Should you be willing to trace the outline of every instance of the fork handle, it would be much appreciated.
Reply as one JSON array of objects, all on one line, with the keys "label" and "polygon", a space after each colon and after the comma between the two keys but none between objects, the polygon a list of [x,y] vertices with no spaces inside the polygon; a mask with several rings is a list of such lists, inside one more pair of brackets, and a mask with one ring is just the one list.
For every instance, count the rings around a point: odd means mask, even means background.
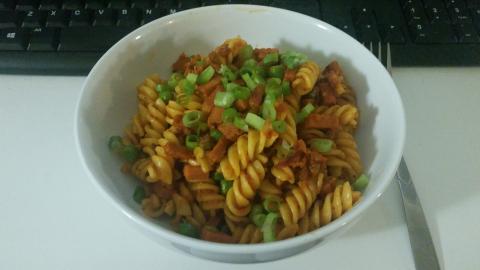
[{"label": "fork handle", "polygon": [[412,249],[415,265],[417,270],[440,270],[440,268],[435,249],[425,216],[409,172],[404,159],[402,158],[401,162],[396,174],[396,178],[398,181],[401,191],[406,220],[410,242]]}]

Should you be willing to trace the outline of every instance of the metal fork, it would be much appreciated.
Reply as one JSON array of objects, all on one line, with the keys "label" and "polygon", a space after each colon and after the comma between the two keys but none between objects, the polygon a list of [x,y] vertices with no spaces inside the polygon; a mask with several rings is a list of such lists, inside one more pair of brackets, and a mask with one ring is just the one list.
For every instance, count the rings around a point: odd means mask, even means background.
[{"label": "metal fork", "polygon": [[[432,270],[440,270],[439,264],[435,249],[422,206],[417,194],[404,158],[402,157],[400,164],[395,176],[401,190],[402,198],[410,242],[415,264],[416,270],[423,270],[427,269]],[[386,68],[391,76],[391,55],[390,44],[387,42],[386,57],[386,62],[382,56],[382,44],[379,42],[377,46],[375,46],[371,41],[369,44],[369,49]],[[374,47],[377,47],[378,46],[378,50],[376,54]]]}]

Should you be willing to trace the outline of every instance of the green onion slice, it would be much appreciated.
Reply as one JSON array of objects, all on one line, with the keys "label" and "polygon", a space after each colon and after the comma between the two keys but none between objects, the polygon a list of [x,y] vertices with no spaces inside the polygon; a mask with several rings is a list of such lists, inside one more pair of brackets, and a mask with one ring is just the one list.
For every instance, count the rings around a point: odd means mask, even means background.
[{"label": "green onion slice", "polygon": [[176,87],[180,81],[184,78],[183,75],[182,75],[178,73],[173,73],[169,79],[167,83],[169,87],[173,88],[172,89]]},{"label": "green onion slice", "polygon": [[245,45],[239,52],[239,57],[241,61],[244,61],[249,59],[253,57],[253,47],[250,45]]},{"label": "green onion slice", "polygon": [[245,120],[238,116],[236,118],[235,116],[233,123],[235,126],[243,131],[247,132],[248,130],[248,126]]},{"label": "green onion slice", "polygon": [[195,238],[199,238],[200,234],[197,228],[192,225],[184,220],[182,220],[179,224],[178,230],[180,234],[190,237]]},{"label": "green onion slice", "polygon": [[278,62],[279,60],[279,56],[277,52],[273,52],[266,55],[263,60],[263,63],[267,65],[274,64]]},{"label": "green onion slice", "polygon": [[220,66],[219,73],[220,74],[224,77],[229,81],[233,81],[236,80],[237,76],[237,74],[230,69],[227,65],[223,64]]},{"label": "green onion slice", "polygon": [[125,160],[129,162],[133,162],[137,160],[139,158],[140,154],[140,150],[133,145],[127,145],[121,149],[121,155]]},{"label": "green onion slice", "polygon": [[275,241],[275,229],[277,221],[279,217],[280,216],[276,213],[271,212],[267,214],[264,222],[261,229],[263,233],[263,241],[266,242],[270,242]]},{"label": "green onion slice", "polygon": [[333,146],[333,141],[328,139],[326,139],[316,138],[311,141],[311,146],[316,150],[321,153],[325,153],[330,152]]},{"label": "green onion slice", "polygon": [[271,212],[278,212],[280,202],[278,198],[276,197],[267,196],[263,202],[263,207],[266,211]]},{"label": "green onion slice", "polygon": [[215,73],[215,69],[211,66],[209,66],[201,72],[197,79],[197,83],[200,84],[204,84],[211,80]]},{"label": "green onion slice", "polygon": [[219,130],[215,129],[211,129],[210,132],[210,138],[211,136],[214,140],[218,141],[223,135]]},{"label": "green onion slice", "polygon": [[250,113],[247,113],[245,120],[248,125],[260,131],[263,128],[265,121],[264,119],[257,115],[249,112]]},{"label": "green onion slice", "polygon": [[369,178],[364,174],[363,174],[359,176],[353,184],[352,186],[354,190],[361,191],[363,191],[367,186],[369,182]]},{"label": "green onion slice", "polygon": [[254,90],[257,85],[257,84],[251,77],[248,73],[243,73],[245,74],[241,74],[243,75],[241,76],[243,80],[247,86],[250,90]]},{"label": "green onion slice", "polygon": [[235,100],[235,97],[233,93],[231,92],[218,92],[215,96],[214,100],[214,104],[219,107],[223,108],[227,108],[231,107]]},{"label": "green onion slice", "polygon": [[306,62],[307,60],[307,56],[303,54],[296,52],[291,51],[287,51],[280,55],[281,62],[289,68],[289,69],[293,69]]},{"label": "green onion slice", "polygon": [[225,109],[222,115],[222,121],[225,123],[233,123],[235,119],[238,115],[238,113],[235,108],[229,108]]},{"label": "green onion slice", "polygon": [[233,181],[228,181],[224,179],[220,183],[220,187],[222,194],[227,194],[228,190],[233,186]]},{"label": "green onion slice", "polygon": [[276,119],[276,110],[274,104],[275,103],[269,100],[268,95],[267,95],[266,99],[263,104],[262,107],[262,114],[263,118],[268,120],[272,121]]},{"label": "green onion slice", "polygon": [[282,65],[275,65],[270,67],[268,72],[269,76],[276,78],[282,79],[284,75],[284,66]]},{"label": "green onion slice", "polygon": [[186,79],[193,84],[195,84],[197,81],[198,75],[193,73],[189,73],[188,75],[187,73]]},{"label": "green onion slice", "polygon": [[179,84],[181,88],[186,95],[192,95],[195,91],[195,84],[190,81],[191,80],[186,79],[182,79]]},{"label": "green onion slice", "polygon": [[225,178],[224,178],[222,173],[218,172],[215,172],[213,175],[213,179],[214,181],[219,183],[223,180],[225,180]]},{"label": "green onion slice", "polygon": [[198,126],[201,120],[201,116],[202,116],[200,111],[191,111],[186,113],[185,113],[182,119],[183,124],[188,128],[192,128]]},{"label": "green onion slice", "polygon": [[286,130],[286,122],[283,120],[277,120],[272,122],[272,126],[275,131],[279,133],[284,133]]},{"label": "green onion slice", "polygon": [[190,134],[186,136],[185,141],[185,147],[186,145],[187,149],[192,150],[196,147],[199,146],[200,141],[200,137],[198,135],[194,134]]},{"label": "green onion slice", "polygon": [[310,103],[303,107],[299,113],[297,113],[296,118],[296,122],[299,123],[303,122],[307,116],[315,110],[315,107]]},{"label": "green onion slice", "polygon": [[146,193],[144,187],[140,185],[137,185],[132,196],[134,201],[138,203],[138,204],[142,204],[141,203],[146,196]]}]

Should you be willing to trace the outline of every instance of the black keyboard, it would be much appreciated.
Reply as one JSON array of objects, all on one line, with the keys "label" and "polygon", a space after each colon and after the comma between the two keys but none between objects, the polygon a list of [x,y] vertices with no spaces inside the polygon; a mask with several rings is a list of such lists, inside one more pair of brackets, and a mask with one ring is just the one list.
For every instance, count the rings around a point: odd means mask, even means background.
[{"label": "black keyboard", "polygon": [[0,0],[0,73],[18,74],[22,73],[41,74],[86,74],[105,51],[121,38],[139,26],[166,15],[195,7],[220,4],[251,4],[268,5],[293,10],[325,21],[343,30],[364,44],[391,43],[393,66],[480,66],[480,0],[303,0],[205,0],[201,1],[191,0],[186,1],[174,0]]}]

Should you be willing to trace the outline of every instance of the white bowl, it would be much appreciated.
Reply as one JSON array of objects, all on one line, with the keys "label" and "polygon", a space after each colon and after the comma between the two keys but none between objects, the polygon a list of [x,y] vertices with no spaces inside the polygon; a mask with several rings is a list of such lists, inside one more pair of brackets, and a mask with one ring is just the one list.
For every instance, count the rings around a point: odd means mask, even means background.
[{"label": "white bowl", "polygon": [[[405,120],[402,102],[394,83],[385,69],[367,49],[349,36],[331,25],[307,16],[285,10],[267,7],[242,5],[204,7],[185,11],[161,18],[132,32],[109,50],[98,62],[87,77],[77,105],[75,117],[75,133],[77,145],[83,165],[99,190],[143,232],[153,240],[170,243],[174,246],[193,255],[217,261],[247,263],[273,260],[294,255],[330,238],[350,225],[382,194],[393,177],[401,157],[405,138]],[[330,224],[305,235],[286,240],[266,244],[238,245],[213,243],[183,236],[171,230],[168,222],[145,218],[131,196],[135,186],[135,180],[119,172],[120,161],[109,152],[106,143],[111,135],[120,134],[136,111],[136,86],[150,73],[160,73],[164,79],[169,75],[171,65],[182,52],[206,54],[226,39],[239,35],[253,46],[296,50],[304,53],[323,66],[335,59],[339,62],[345,73],[348,81],[357,93],[360,112],[360,126],[356,134],[365,169],[371,180],[362,201],[344,215]]]}]

